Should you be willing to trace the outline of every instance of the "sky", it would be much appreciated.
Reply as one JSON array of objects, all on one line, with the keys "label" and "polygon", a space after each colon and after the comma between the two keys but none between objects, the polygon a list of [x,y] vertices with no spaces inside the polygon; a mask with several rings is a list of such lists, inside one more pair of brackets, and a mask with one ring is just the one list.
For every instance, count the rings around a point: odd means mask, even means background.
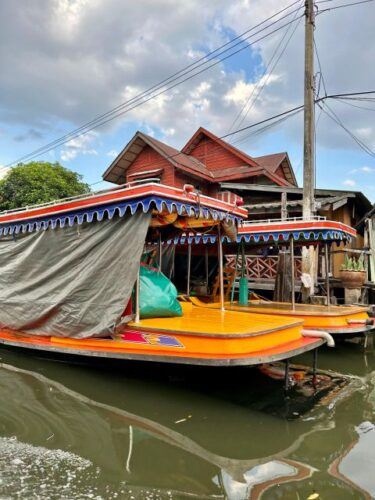
[{"label": "sky", "polygon": [[[60,137],[157,83],[291,4],[293,0],[212,0],[205,2],[194,0],[140,0],[136,2],[112,0],[19,0],[0,2],[0,61],[2,70],[0,80],[0,176],[6,173],[8,164]],[[181,149],[198,127],[203,126],[219,136],[254,123],[303,103],[303,69],[304,23],[302,9],[284,20],[280,25],[295,18],[294,23],[261,40],[261,33],[252,37],[241,52],[169,91],[122,115],[116,119],[49,152],[37,155],[35,159],[59,162],[83,175],[84,180],[100,190],[102,173],[135,133],[140,130]],[[328,94],[375,90],[375,38],[372,33],[375,22],[375,2],[322,12],[328,8],[352,2],[348,0],[318,0],[315,37],[321,68]],[[317,115],[316,187],[363,191],[371,201],[375,202],[375,158],[362,150],[347,133],[318,108]],[[257,135],[248,131],[232,136],[229,141],[252,156],[288,151],[298,182],[302,186],[303,124],[301,113]],[[328,104],[345,126],[371,149],[375,150],[374,103],[351,101],[345,102],[330,100]],[[278,44],[289,41],[279,61],[273,56]],[[316,60],[316,81],[322,95],[323,89]],[[302,0],[285,12],[304,5]],[[262,90],[255,101],[254,96],[262,85]],[[247,112],[239,115],[244,105]]]}]

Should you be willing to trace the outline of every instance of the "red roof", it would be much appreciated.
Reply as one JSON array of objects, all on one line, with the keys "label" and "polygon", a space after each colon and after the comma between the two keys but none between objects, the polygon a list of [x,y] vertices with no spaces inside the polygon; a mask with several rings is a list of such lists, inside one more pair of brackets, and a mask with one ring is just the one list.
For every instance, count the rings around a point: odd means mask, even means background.
[{"label": "red roof", "polygon": [[200,141],[203,135],[211,139],[218,144],[219,144],[225,149],[229,151],[236,156],[242,159],[244,163],[254,167],[257,166],[257,162],[252,158],[250,156],[224,141],[212,133],[202,127],[200,127],[195,133],[185,146],[182,148],[182,152],[189,154],[191,150],[195,143]]},{"label": "red roof", "polygon": [[281,166],[284,172],[284,175],[291,185],[297,186],[297,183],[287,152],[283,152],[279,153],[271,154],[258,157],[254,158],[258,164],[267,170],[272,173],[276,173],[277,169]]},{"label": "red roof", "polygon": [[[146,144],[152,148],[176,168],[182,170],[186,173],[213,183],[245,179],[256,176],[266,176],[276,184],[280,186],[297,185],[287,153],[279,153],[253,158],[213,134],[204,128],[200,127],[180,151],[150,136],[138,131],[109,167],[103,175],[104,179],[111,182],[122,183],[127,169],[143,149]],[[230,158],[236,157],[236,166],[230,166],[222,168],[209,168],[205,163],[205,156],[199,159],[190,154],[205,136],[221,149],[230,153]],[[215,152],[208,153],[211,165]],[[282,165],[283,176],[276,172]]]}]

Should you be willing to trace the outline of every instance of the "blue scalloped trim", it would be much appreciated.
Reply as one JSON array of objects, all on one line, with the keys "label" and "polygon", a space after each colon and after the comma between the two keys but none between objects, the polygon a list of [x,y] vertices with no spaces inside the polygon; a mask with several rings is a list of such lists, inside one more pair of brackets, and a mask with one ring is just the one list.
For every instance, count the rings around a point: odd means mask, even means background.
[{"label": "blue scalloped trim", "polygon": [[[294,241],[344,241],[344,240],[350,242],[352,239],[351,235],[343,231],[327,230],[291,231],[257,233],[255,234],[237,235],[237,242],[245,241],[247,243],[287,242],[293,236]],[[207,244],[212,244],[216,242],[216,235],[199,235],[187,236],[185,235],[168,241],[168,243],[181,244]],[[229,237],[223,236],[223,242],[230,242]]]},{"label": "blue scalloped trim", "polygon": [[160,211],[167,211],[171,213],[175,211],[180,215],[187,213],[190,216],[198,216],[206,219],[221,220],[240,222],[240,218],[222,211],[205,207],[198,208],[197,206],[156,196],[151,196],[145,198],[124,202],[118,202],[97,207],[78,210],[45,218],[37,218],[23,222],[18,222],[7,224],[0,224],[0,236],[31,232],[41,230],[45,230],[49,228],[54,229],[58,227],[62,228],[67,225],[71,227],[77,224],[79,225],[85,222],[100,221],[104,219],[111,219],[116,215],[122,217],[127,214],[133,215],[139,209],[146,213],[153,209]]},{"label": "blue scalloped trim", "polygon": [[281,242],[287,242],[292,236],[294,241],[341,241],[346,240],[351,241],[351,236],[343,231],[329,230],[330,229],[324,230],[318,229],[320,230],[296,231],[287,231],[242,235],[238,236],[238,241],[244,241],[248,243],[251,241],[256,243],[261,242]]}]

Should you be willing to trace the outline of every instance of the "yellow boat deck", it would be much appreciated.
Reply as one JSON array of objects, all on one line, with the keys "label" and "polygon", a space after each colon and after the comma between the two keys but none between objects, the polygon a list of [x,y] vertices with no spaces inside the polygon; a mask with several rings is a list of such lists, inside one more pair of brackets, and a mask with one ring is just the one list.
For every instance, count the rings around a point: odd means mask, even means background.
[{"label": "yellow boat deck", "polygon": [[140,330],[150,330],[160,332],[168,332],[172,331],[176,333],[197,336],[212,336],[226,338],[259,335],[282,329],[298,326],[302,325],[302,321],[295,320],[290,318],[283,318],[267,315],[252,314],[245,316],[239,313],[235,309],[231,310],[220,311],[219,306],[205,309],[198,307],[188,302],[181,302],[183,313],[182,317],[141,319],[138,323],[132,322],[128,326]]},{"label": "yellow boat deck", "polygon": [[291,303],[272,302],[257,300],[252,300],[250,303],[250,307],[253,312],[257,309],[269,312],[271,310],[272,314],[287,315],[292,311],[294,316],[307,316],[311,315],[316,316],[346,316],[361,313],[367,314],[366,307],[350,306],[338,306],[332,305],[328,306],[311,304],[295,304],[294,311]]},{"label": "yellow boat deck", "polygon": [[302,333],[302,322],[291,318],[254,314],[243,314],[239,312],[198,307],[190,303],[182,303],[183,317],[143,319],[138,322],[132,322],[113,338],[90,338],[84,339],[49,337],[38,337],[20,332],[0,330],[0,344],[55,352],[97,357],[192,364],[203,364],[212,366],[255,365],[289,358],[318,347],[324,343],[323,339],[304,337]]},{"label": "yellow boat deck", "polygon": [[[332,333],[339,331],[343,333],[352,331],[367,330],[373,327],[360,324],[369,319],[367,312],[365,307],[351,306],[325,306],[309,304],[295,304],[294,310],[291,303],[285,303],[256,300],[251,300],[248,306],[240,306],[237,301],[225,303],[225,309],[229,311],[246,313],[253,316],[254,314],[263,315],[269,319],[273,317],[286,318],[303,321],[306,328],[319,329],[328,331]],[[208,302],[195,297],[188,298],[193,304],[206,310],[220,308],[219,302]],[[358,324],[354,323],[358,320]]]}]

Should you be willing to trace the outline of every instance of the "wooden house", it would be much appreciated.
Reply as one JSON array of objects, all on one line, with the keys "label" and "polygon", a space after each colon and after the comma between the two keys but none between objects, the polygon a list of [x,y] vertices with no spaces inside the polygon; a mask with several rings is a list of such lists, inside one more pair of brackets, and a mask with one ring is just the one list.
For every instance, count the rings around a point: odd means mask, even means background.
[{"label": "wooden house", "polygon": [[[212,132],[200,127],[180,151],[150,136],[138,131],[103,174],[104,180],[117,184],[121,184],[155,177],[163,183],[181,188],[186,184],[191,184],[203,193],[214,197],[223,198],[236,193],[243,198],[248,209],[250,219],[267,219],[302,216],[302,190],[298,185],[288,154],[283,152],[257,157],[251,156],[216,136]],[[359,223],[372,206],[370,202],[361,192],[351,191],[316,189],[316,213],[329,219],[340,221],[354,227],[358,226],[358,238],[353,244],[357,249],[364,246],[364,226]],[[277,256],[258,255],[254,256],[254,269],[258,270],[253,278],[261,287],[275,279],[277,265]],[[338,277],[338,272],[343,259],[343,252],[333,254],[331,268],[335,277]]]}]

